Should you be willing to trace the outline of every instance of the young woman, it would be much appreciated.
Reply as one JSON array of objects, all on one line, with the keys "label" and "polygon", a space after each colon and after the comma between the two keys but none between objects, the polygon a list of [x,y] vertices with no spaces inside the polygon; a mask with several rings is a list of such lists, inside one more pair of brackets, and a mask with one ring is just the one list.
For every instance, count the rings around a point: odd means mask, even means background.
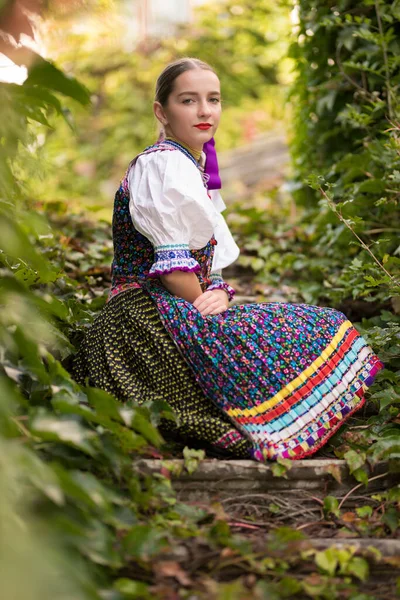
[{"label": "young woman", "polygon": [[166,400],[177,414],[178,423],[168,427],[186,443],[207,447],[217,453],[264,460],[282,457],[296,459],[311,455],[318,450],[350,415],[364,404],[364,392],[383,365],[343,314],[333,309],[298,304],[266,303],[228,307],[234,291],[222,278],[222,269],[236,260],[239,251],[221,214],[225,207],[217,190],[220,186],[213,143],[221,113],[220,82],[212,68],[198,59],[186,58],[171,64],[162,72],[157,82],[154,112],[163,129],[164,137],[133,160],[116,194],[113,221],[114,257],[109,301],[89,332],[76,359],[75,375],[78,380],[109,391],[122,401],[144,402],[150,400]]}]

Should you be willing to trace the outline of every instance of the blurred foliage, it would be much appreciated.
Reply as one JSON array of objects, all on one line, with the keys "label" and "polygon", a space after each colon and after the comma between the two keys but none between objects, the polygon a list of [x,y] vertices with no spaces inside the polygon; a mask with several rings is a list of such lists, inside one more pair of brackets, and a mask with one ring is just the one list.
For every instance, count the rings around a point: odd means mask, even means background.
[{"label": "blurred foliage", "polygon": [[398,304],[400,271],[399,244],[400,222],[399,202],[400,194],[400,130],[398,96],[400,81],[399,59],[400,41],[400,15],[398,2],[343,0],[337,3],[299,2],[300,25],[291,53],[298,65],[299,75],[292,94],[295,104],[295,134],[292,146],[294,161],[294,196],[297,204],[306,207],[304,219],[310,239],[306,254],[314,264],[320,264],[320,274],[315,276],[318,286],[312,297],[338,303],[350,297],[391,307],[398,313]]},{"label": "blurred foliage", "polygon": [[116,4],[112,8],[100,5],[72,16],[65,15],[62,20],[46,19],[41,28],[48,49],[67,72],[73,72],[90,90],[92,105],[90,111],[73,109],[74,132],[67,124],[58,123],[54,129],[41,128],[34,151],[40,162],[40,177],[33,178],[32,195],[48,202],[63,201],[76,211],[83,206],[99,212],[99,216],[110,219],[109,208],[117,185],[132,158],[158,137],[156,121],[152,110],[155,82],[162,69],[171,61],[183,56],[198,56],[215,67],[221,80],[224,110],[217,138],[218,149],[234,147],[250,141],[258,134],[280,126],[286,114],[284,99],[292,62],[286,56],[289,43],[290,25],[287,3],[277,3],[267,0],[237,4],[234,0],[223,0],[199,7],[194,21],[178,29],[175,35],[160,39],[146,38],[133,50],[138,41],[133,18],[127,11],[133,9],[125,4]]}]

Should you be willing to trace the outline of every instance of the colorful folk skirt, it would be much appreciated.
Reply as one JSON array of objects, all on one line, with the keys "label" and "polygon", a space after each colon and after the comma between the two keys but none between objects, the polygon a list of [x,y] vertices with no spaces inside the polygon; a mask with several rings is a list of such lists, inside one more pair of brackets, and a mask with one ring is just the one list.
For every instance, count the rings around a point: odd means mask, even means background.
[{"label": "colorful folk skirt", "polygon": [[104,308],[87,334],[75,359],[72,369],[73,376],[82,385],[88,384],[102,389],[112,394],[121,401],[141,404],[147,401],[161,400],[168,403],[175,413],[178,422],[163,420],[159,427],[165,439],[205,449],[208,455],[216,457],[251,458],[252,445],[249,439],[232,424],[231,420],[212,400],[206,397],[171,337],[164,327],[154,303],[142,289],[131,289],[115,296]]},{"label": "colorful folk skirt", "polygon": [[252,443],[252,457],[260,461],[279,458],[300,459],[311,455],[324,445],[350,415],[362,407],[365,401],[364,394],[383,365],[343,313],[333,309],[300,304],[266,303],[233,306],[218,315],[204,317],[189,303],[172,295],[156,281],[150,282],[145,287],[156,306],[165,328],[176,343],[205,397],[212,401],[236,426]]},{"label": "colorful folk skirt", "polygon": [[[88,333],[76,358],[73,375],[81,384],[86,381],[113,394],[122,401],[144,402],[157,399],[167,401],[177,416],[178,422],[172,433],[186,443],[223,452],[233,457],[252,458],[262,461],[283,458],[298,459],[310,456],[323,446],[351,414],[363,406],[365,391],[383,365],[345,316],[334,309],[299,304],[267,303],[232,306],[220,315],[202,317],[192,304],[172,295],[156,281],[149,281],[143,288],[129,289],[113,297],[103,310]],[[171,434],[171,424],[165,425],[165,431]]]}]

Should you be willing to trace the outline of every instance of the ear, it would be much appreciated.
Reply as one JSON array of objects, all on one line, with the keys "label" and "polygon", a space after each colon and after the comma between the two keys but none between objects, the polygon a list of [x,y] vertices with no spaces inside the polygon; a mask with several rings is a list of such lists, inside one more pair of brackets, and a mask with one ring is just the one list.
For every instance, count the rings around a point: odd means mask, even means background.
[{"label": "ear", "polygon": [[157,101],[155,101],[153,105],[153,111],[156,117],[160,123],[164,126],[168,125],[168,120],[161,104]]}]

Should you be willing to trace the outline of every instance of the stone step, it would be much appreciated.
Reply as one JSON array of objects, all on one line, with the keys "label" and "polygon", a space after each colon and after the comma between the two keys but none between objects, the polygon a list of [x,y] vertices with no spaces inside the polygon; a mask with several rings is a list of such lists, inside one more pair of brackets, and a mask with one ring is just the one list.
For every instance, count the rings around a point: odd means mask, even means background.
[{"label": "stone step", "polygon": [[[186,470],[183,458],[164,461],[153,459],[140,459],[134,463],[143,472],[147,474],[159,473],[166,468],[170,471],[172,484],[181,500],[202,502],[223,501],[225,504],[227,499],[249,498],[265,494],[267,500],[270,495],[293,495],[297,497],[304,496],[304,503],[310,495],[323,499],[327,494],[342,498],[357,486],[358,482],[351,476],[345,461],[333,458],[294,460],[284,476],[278,477],[273,474],[273,463],[263,464],[248,460],[233,460],[205,459],[200,462],[197,469],[190,475]],[[389,472],[387,463],[383,462],[376,464],[369,475],[368,488],[360,484],[363,493],[384,490],[399,482],[399,474]],[[352,495],[350,494],[348,499],[350,503]]]}]

